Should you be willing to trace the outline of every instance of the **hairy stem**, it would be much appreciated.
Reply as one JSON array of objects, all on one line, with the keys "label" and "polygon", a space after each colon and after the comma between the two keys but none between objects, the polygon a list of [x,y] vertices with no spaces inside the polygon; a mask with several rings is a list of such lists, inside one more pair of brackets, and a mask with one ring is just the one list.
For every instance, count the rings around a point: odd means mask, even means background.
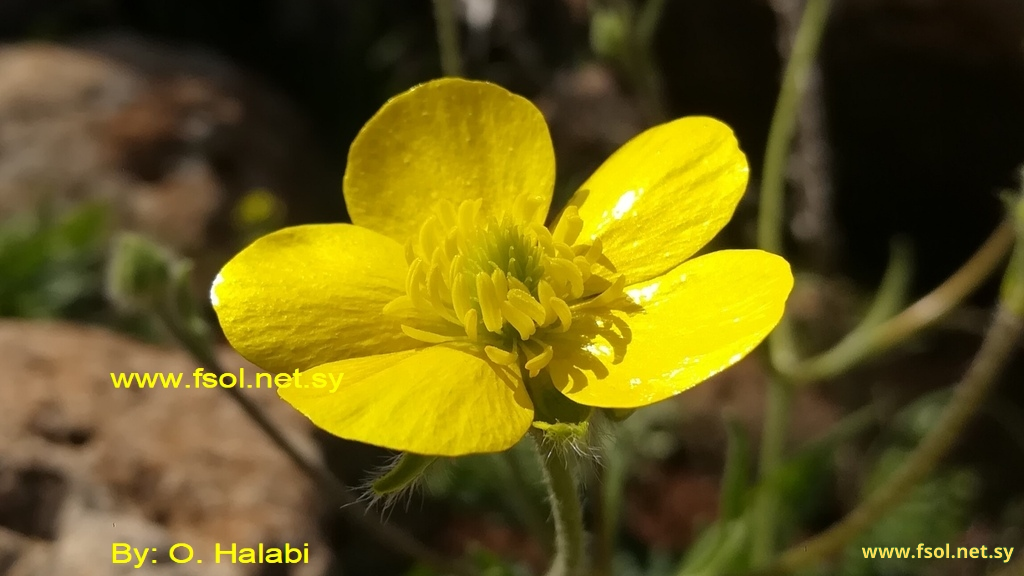
[{"label": "hairy stem", "polygon": [[585,572],[583,549],[583,523],[580,496],[574,471],[575,466],[571,456],[560,447],[544,438],[543,434],[535,431],[534,436],[537,443],[541,461],[543,474],[549,497],[555,529],[555,556],[546,576],[583,576]]}]

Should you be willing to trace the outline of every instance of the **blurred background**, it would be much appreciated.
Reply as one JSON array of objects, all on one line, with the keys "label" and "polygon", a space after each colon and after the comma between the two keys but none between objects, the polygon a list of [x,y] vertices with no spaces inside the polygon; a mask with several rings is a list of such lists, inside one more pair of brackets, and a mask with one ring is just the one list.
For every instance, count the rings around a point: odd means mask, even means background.
[{"label": "blurred background", "polygon": [[[347,220],[340,188],[348,147],[359,128],[389,96],[442,74],[432,3],[425,0],[0,0],[0,573],[17,576],[142,574],[280,576],[435,574],[382,542],[363,525],[384,519],[448,557],[471,557],[491,574],[542,574],[548,559],[547,509],[529,448],[437,465],[407,503],[354,516],[325,503],[309,480],[218,390],[114,390],[109,372],[191,372],[197,365],[152,318],[115,307],[103,290],[114,233],[134,230],[194,264],[194,292],[202,299],[218,268],[251,240],[284,225]],[[1003,218],[1002,192],[1017,188],[1024,157],[1024,5],[1015,0],[835,0],[803,105],[787,176],[786,253],[800,274],[789,310],[808,352],[825,351],[859,322],[887,267],[893,240],[906,249],[906,302],[923,296],[953,274],[980,246]],[[708,114],[731,124],[751,162],[752,186],[717,246],[753,246],[768,129],[803,3],[796,0],[620,0],[462,0],[455,2],[466,77],[496,82],[534,101],[549,121],[559,163],[558,204],[617,147],[649,126],[681,115]],[[803,458],[787,470],[782,539],[794,543],[836,522],[899,463],[929,429],[979,346],[998,288],[998,274],[945,319],[910,342],[797,395],[790,414],[788,446]],[[616,575],[675,574],[719,514],[723,467],[738,433],[756,450],[764,421],[767,372],[764,355],[755,354],[720,376],[675,399],[632,415],[587,487],[587,521],[609,532]],[[1024,541],[1024,353],[1020,346],[995,391],[936,472],[818,573],[852,575],[982,575],[998,565],[978,560],[867,560],[860,546],[1020,546]],[[271,391],[250,394],[305,452],[320,459],[357,491],[390,455],[317,434]],[[189,542],[200,555],[216,543],[309,543],[308,565],[174,564],[165,553],[176,542]],[[138,568],[110,563],[112,542],[158,548],[159,562]],[[223,367],[254,369],[221,344]],[[647,33],[636,42],[637,17]]]}]

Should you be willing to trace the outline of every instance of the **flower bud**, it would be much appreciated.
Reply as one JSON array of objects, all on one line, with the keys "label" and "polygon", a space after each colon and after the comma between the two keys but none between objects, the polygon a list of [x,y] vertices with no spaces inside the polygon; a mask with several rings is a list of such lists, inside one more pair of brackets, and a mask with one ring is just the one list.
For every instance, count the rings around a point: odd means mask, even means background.
[{"label": "flower bud", "polygon": [[403,453],[392,468],[373,482],[371,487],[375,496],[385,496],[394,494],[412,486],[436,459],[436,457],[407,453]]},{"label": "flower bud", "polygon": [[140,235],[132,233],[122,233],[113,241],[111,256],[107,271],[106,290],[108,298],[117,306],[131,310],[145,310],[168,298],[171,283],[173,261],[170,254],[159,246]]}]

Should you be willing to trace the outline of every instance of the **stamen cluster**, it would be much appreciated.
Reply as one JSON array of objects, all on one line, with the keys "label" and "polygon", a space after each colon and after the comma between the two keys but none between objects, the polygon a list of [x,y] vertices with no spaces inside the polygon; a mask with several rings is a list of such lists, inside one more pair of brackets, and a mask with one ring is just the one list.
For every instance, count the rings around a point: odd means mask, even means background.
[{"label": "stamen cluster", "polygon": [[438,204],[405,249],[409,267],[406,282],[406,295],[389,303],[385,313],[410,305],[442,323],[427,329],[403,324],[402,329],[410,337],[430,343],[466,340],[483,345],[485,353],[495,363],[510,365],[519,362],[534,377],[551,361],[554,351],[545,336],[569,331],[575,314],[584,309],[606,305],[623,294],[624,278],[613,275],[614,267],[603,255],[600,239],[577,244],[583,223],[575,206],[566,208],[553,232],[535,220],[546,200],[521,194],[514,203],[512,210],[499,218],[481,215],[482,200],[466,201],[456,207],[446,200]]}]

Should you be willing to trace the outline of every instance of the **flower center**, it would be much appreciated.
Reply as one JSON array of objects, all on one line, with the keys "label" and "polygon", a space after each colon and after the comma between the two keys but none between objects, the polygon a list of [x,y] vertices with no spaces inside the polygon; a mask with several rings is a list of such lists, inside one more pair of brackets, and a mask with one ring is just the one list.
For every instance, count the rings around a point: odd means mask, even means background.
[{"label": "flower center", "polygon": [[418,327],[403,323],[402,330],[410,337],[431,343],[465,340],[483,345],[488,358],[497,363],[510,365],[520,361],[533,377],[549,363],[555,353],[544,336],[569,331],[577,311],[607,304],[622,295],[624,279],[602,253],[600,240],[577,243],[583,224],[574,205],[567,208],[552,232],[536,221],[545,199],[523,195],[516,198],[511,211],[499,217],[481,215],[482,200],[466,201],[457,207],[446,201],[437,204],[418,232],[406,245],[406,257],[409,267],[406,282],[406,294],[385,306],[386,314],[410,306],[437,322]]}]

